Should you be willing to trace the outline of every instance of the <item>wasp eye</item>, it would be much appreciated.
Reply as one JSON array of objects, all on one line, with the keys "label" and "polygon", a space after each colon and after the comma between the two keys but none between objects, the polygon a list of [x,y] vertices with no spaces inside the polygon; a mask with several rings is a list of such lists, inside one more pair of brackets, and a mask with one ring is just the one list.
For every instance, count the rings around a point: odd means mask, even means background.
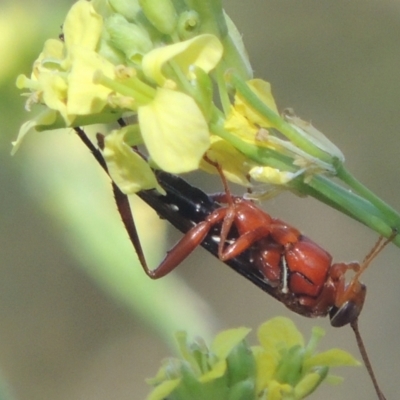
[{"label": "wasp eye", "polygon": [[346,301],[339,307],[333,307],[329,313],[331,325],[334,327],[341,327],[347,324],[351,323],[357,319],[363,307],[364,302],[366,293],[366,289],[365,285],[361,284],[361,290],[351,299]]},{"label": "wasp eye", "polygon": [[333,327],[341,327],[345,325],[350,323],[356,319],[360,313],[360,311],[356,304],[350,301],[345,302],[340,308],[335,307],[331,309],[329,314],[330,318],[330,322]]}]

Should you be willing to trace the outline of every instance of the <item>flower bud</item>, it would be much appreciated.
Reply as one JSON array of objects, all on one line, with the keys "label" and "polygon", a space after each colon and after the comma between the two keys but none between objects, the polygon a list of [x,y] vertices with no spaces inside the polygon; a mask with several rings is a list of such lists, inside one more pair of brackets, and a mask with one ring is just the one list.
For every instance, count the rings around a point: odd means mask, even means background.
[{"label": "flower bud", "polygon": [[295,386],[294,391],[294,399],[302,399],[306,397],[314,391],[326,377],[329,371],[329,367],[319,367],[316,371],[309,373],[302,378],[299,383]]},{"label": "flower bud", "polygon": [[139,1],[137,0],[108,0],[108,2],[111,7],[116,13],[120,14],[125,17],[128,21],[132,22],[135,21],[136,16],[140,9]]},{"label": "flower bud", "polygon": [[110,36],[109,40],[111,44],[124,53],[129,60],[139,63],[141,60],[143,55],[149,52],[154,47],[147,32],[139,26],[129,22],[122,16],[117,14],[114,14],[107,19],[105,24],[107,32]]},{"label": "flower bud", "polygon": [[176,28],[177,20],[177,15],[174,6],[170,0],[138,0],[141,6],[144,13],[148,19],[154,26],[159,31],[164,34],[172,34]]},{"label": "flower bud", "polygon": [[302,364],[304,360],[304,350],[300,345],[296,345],[289,349],[288,349],[287,353],[283,355],[279,365],[276,372],[276,379],[280,382],[285,382],[290,384],[291,386],[295,384],[301,376],[302,368]]},{"label": "flower bud", "polygon": [[254,381],[249,379],[249,380],[239,382],[234,385],[229,389],[228,400],[247,400],[256,398]]},{"label": "flower bud", "polygon": [[256,371],[256,364],[254,356],[249,347],[243,340],[231,350],[227,359],[228,373],[230,385],[234,385],[237,383],[242,382],[248,379],[254,384],[254,382]]},{"label": "flower bud", "polygon": [[189,11],[184,11],[179,15],[177,28],[179,37],[183,40],[189,39],[199,34],[200,20],[198,13],[195,11],[191,10]]}]

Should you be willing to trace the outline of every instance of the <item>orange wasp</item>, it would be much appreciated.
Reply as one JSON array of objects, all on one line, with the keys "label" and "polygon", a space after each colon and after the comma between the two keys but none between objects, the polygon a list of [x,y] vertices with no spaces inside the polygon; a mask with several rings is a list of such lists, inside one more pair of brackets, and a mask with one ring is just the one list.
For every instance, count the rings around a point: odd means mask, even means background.
[{"label": "orange wasp", "polygon": [[[378,385],[358,329],[358,318],[364,303],[367,288],[358,279],[372,261],[395,236],[395,231],[389,239],[380,238],[362,263],[332,263],[332,256],[318,245],[295,228],[281,220],[271,216],[256,206],[253,202],[231,194],[225,177],[220,167],[206,158],[219,172],[225,189],[225,193],[209,196],[200,190],[191,186],[180,178],[163,172],[156,172],[159,182],[167,192],[167,196],[161,196],[152,191],[142,191],[137,194],[163,217],[168,220],[185,234],[169,252],[159,266],[154,269],[148,267],[144,256],[126,195],[112,182],[114,194],[119,212],[145,272],[151,279],[159,279],[174,270],[197,246],[202,245],[224,262],[298,314],[309,317],[329,316],[332,327],[339,327],[350,324],[356,336],[357,343],[379,399],[385,399]],[[78,134],[107,173],[107,168],[101,153],[87,138],[83,131],[76,129]],[[349,270],[355,272],[351,280],[346,280],[346,274]],[[102,137],[98,135],[99,144],[102,149]]]}]

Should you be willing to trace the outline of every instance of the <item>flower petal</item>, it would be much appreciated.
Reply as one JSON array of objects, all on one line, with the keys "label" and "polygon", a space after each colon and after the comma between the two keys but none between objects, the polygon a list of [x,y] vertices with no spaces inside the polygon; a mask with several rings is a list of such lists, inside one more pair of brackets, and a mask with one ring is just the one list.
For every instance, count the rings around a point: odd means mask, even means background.
[{"label": "flower petal", "polygon": [[267,399],[270,400],[292,400],[294,399],[292,394],[293,390],[291,386],[287,384],[278,382],[278,381],[273,380],[268,386],[268,394]]},{"label": "flower petal", "polygon": [[68,116],[95,114],[100,112],[105,106],[111,90],[105,86],[97,84],[93,82],[93,77],[96,71],[100,71],[106,76],[112,79],[115,79],[114,65],[93,51],[87,50],[80,46],[76,46],[70,50],[70,60],[72,64],[72,68],[68,78],[68,101],[67,108]]},{"label": "flower petal", "polygon": [[282,317],[276,317],[262,324],[259,329],[257,335],[262,346],[266,349],[272,349],[274,348],[278,350],[284,348],[289,349],[297,345],[304,346],[304,340],[302,334],[297,329],[293,322],[290,319]]},{"label": "flower petal", "polygon": [[326,366],[330,367],[345,366],[357,366],[361,365],[352,355],[345,351],[340,349],[331,349],[324,352],[312,356],[305,360],[304,364],[304,368],[309,368],[317,366]]},{"label": "flower petal", "polygon": [[168,380],[163,382],[155,388],[152,391],[149,395],[146,400],[162,400],[168,397],[178,386],[181,381],[181,379],[176,379],[172,380]]},{"label": "flower petal", "polygon": [[139,107],[138,115],[143,139],[152,159],[162,170],[173,173],[181,173],[197,169],[202,158],[210,143],[208,126],[202,114],[195,101],[190,97],[183,93],[167,89],[159,88],[153,101],[145,106]]},{"label": "flower petal", "polygon": [[268,183],[276,185],[285,185],[298,175],[298,173],[294,173],[286,171],[281,171],[277,168],[258,166],[253,168],[249,171],[250,177],[259,182]]},{"label": "flower petal", "polygon": [[55,74],[51,71],[43,69],[40,73],[39,78],[40,85],[42,91],[43,101],[50,109],[59,111],[66,121],[71,122],[73,118],[68,117],[67,108],[66,101],[67,103],[67,93],[68,87],[67,83],[64,78],[59,75]]},{"label": "flower petal", "polygon": [[95,50],[100,37],[103,25],[103,19],[94,9],[91,3],[85,0],[78,0],[71,8],[66,17],[63,28],[65,44],[68,49],[75,45],[80,46],[88,50]]},{"label": "flower petal", "polygon": [[31,78],[36,80],[39,74],[39,71],[42,66],[49,69],[52,69],[49,64],[52,63],[54,67],[56,64],[60,64],[64,57],[65,48],[65,44],[61,41],[57,39],[48,39],[45,43],[42,51],[38,57],[35,61],[33,65],[32,74]]},{"label": "flower petal", "polygon": [[[248,187],[251,186],[247,176],[250,169],[249,160],[232,145],[226,141],[214,135],[211,135],[211,145],[207,152],[207,156],[211,161],[216,162],[220,165],[226,178],[232,182]],[[210,173],[216,173],[216,169],[207,162],[202,159],[200,168]]]},{"label": "flower petal", "polygon": [[294,399],[298,400],[302,399],[306,397],[314,391],[326,377],[328,372],[328,368],[327,367],[321,368],[316,372],[312,372],[304,376],[299,383],[295,386],[294,391]]},{"label": "flower petal", "polygon": [[227,369],[227,364],[225,360],[224,359],[215,363],[212,367],[212,369],[202,375],[198,378],[200,383],[210,382],[215,381],[213,380],[223,377]]},{"label": "flower petal", "polygon": [[257,392],[259,392],[268,386],[269,383],[273,378],[279,362],[279,358],[275,352],[273,351],[270,352],[261,348],[257,348],[257,350],[252,349],[255,355],[257,369],[256,388]]},{"label": "flower petal", "polygon": [[24,123],[20,128],[16,141],[12,142],[13,148],[11,154],[14,155],[19,148],[21,144],[27,133],[28,133],[38,125],[50,125],[56,120],[57,116],[56,112],[48,109],[42,113],[30,120]]},{"label": "flower petal", "polygon": [[211,346],[211,350],[216,354],[219,359],[224,359],[227,357],[234,347],[244,340],[251,330],[251,329],[243,327],[240,328],[232,329],[220,332],[215,338]]},{"label": "flower petal", "polygon": [[[260,79],[254,79],[246,82],[252,90],[257,96],[267,106],[278,115],[279,113],[276,106],[275,101],[272,95],[270,83]],[[265,128],[273,126],[268,120],[261,116],[250,107],[247,104],[240,94],[236,94],[235,99],[235,107],[253,123]]]},{"label": "flower petal", "polygon": [[136,153],[125,143],[124,138],[130,126],[112,131],[105,139],[104,157],[111,177],[124,194],[134,194],[141,190],[153,189],[157,189],[160,193],[165,194],[165,192],[158,183],[156,177],[146,161]]},{"label": "flower petal", "polygon": [[223,52],[223,48],[221,43],[216,36],[209,34],[204,34],[195,37],[189,40],[158,48],[153,50],[143,57],[142,65],[145,75],[156,82],[162,87],[167,79],[163,74],[162,68],[168,62],[172,60],[178,65],[183,73],[188,76],[190,66],[194,65],[200,68],[207,73],[215,67],[221,59]]},{"label": "flower petal", "polygon": [[256,144],[256,136],[259,130],[259,128],[247,118],[241,111],[240,107],[231,107],[229,114],[224,124],[224,128],[230,132],[234,134],[241,139],[252,144]]}]

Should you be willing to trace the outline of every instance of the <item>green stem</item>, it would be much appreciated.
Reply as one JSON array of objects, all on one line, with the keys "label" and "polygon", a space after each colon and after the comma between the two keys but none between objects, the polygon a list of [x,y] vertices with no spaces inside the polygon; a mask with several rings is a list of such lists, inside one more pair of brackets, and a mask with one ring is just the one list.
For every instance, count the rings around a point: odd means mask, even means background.
[{"label": "green stem", "polygon": [[[104,75],[101,71],[97,71],[94,75],[93,82],[97,84],[100,84],[116,92],[125,96],[130,97],[136,101],[138,105],[144,105],[150,102],[153,98],[150,98],[142,92],[137,90],[136,89],[125,84],[112,79]],[[155,96],[155,89],[154,94]]]},{"label": "green stem", "polygon": [[[357,195],[352,192],[347,190],[340,186],[336,185],[325,177],[319,176],[313,179],[310,183],[310,187],[327,196],[330,196],[330,200],[334,201],[338,206],[345,210],[346,214],[359,221],[384,237],[389,238],[393,233],[393,225],[380,210],[368,200]],[[393,239],[393,243],[400,247],[400,236],[398,235]]]},{"label": "green stem", "polygon": [[[178,83],[179,88],[184,92],[194,98],[195,92],[193,88],[185,75],[182,71],[177,62],[173,60],[171,60],[167,63],[166,69],[168,72],[168,76],[172,76],[173,80]],[[171,68],[168,70],[167,68]]]},{"label": "green stem", "polygon": [[307,184],[312,188],[326,197],[327,197],[341,208],[346,210],[351,216],[385,237],[389,237],[393,232],[392,228],[385,217],[378,208],[367,200],[340,186],[331,181],[327,178],[322,176],[316,176]]},{"label": "green stem", "polygon": [[216,80],[221,104],[224,114],[227,115],[229,114],[231,108],[231,104],[226,84],[224,77],[224,72],[225,70],[219,66],[218,65],[215,72],[216,76]]},{"label": "green stem", "polygon": [[338,163],[336,167],[337,171],[337,177],[343,181],[357,193],[361,196],[369,201],[377,207],[385,216],[387,220],[392,222],[392,228],[400,230],[400,217],[399,213],[378,197],[369,189],[360,182],[351,174],[347,170],[342,163]]},{"label": "green stem", "polygon": [[145,83],[135,76],[134,77],[128,78],[123,81],[124,84],[137,92],[142,94],[145,98],[152,99],[155,97],[156,91],[154,88],[149,85]]}]

